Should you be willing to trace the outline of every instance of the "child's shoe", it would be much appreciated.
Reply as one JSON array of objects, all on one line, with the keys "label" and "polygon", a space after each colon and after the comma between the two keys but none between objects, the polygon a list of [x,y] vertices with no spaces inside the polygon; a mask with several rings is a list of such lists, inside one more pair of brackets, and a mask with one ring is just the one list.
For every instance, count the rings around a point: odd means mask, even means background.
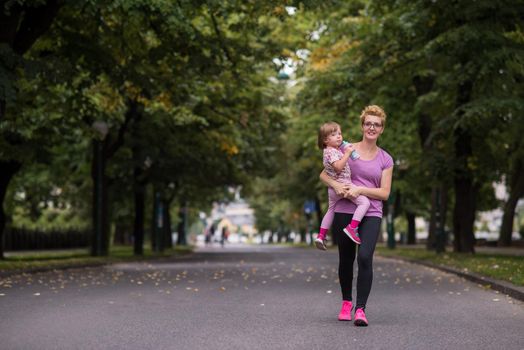
[{"label": "child's shoe", "polygon": [[352,307],[352,302],[350,301],[343,300],[342,305],[340,312],[338,316],[338,320],[341,321],[351,321],[351,312],[353,305]]},{"label": "child's shoe", "polygon": [[355,326],[368,326],[368,322],[363,309],[360,308],[356,310],[355,315],[355,320],[354,322]]},{"label": "child's shoe", "polygon": [[348,225],[347,227],[343,229],[344,233],[353,241],[357,244],[361,244],[361,241],[358,234],[358,227],[356,227],[354,228]]},{"label": "child's shoe", "polygon": [[319,234],[315,240],[314,242],[317,249],[326,251],[327,249],[325,242],[325,239],[322,239]]}]

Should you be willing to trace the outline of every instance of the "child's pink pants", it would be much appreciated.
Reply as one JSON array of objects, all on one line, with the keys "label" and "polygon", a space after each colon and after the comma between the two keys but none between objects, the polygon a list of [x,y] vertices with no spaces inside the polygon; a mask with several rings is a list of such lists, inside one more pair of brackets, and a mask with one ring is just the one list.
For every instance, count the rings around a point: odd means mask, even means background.
[{"label": "child's pink pants", "polygon": [[[335,190],[330,187],[328,189],[328,201],[329,205],[325,215],[324,216],[321,223],[321,228],[328,229],[331,227],[333,221],[334,215],[334,210],[336,202],[344,197],[340,196],[336,194]],[[362,195],[360,195],[354,199],[349,199],[354,203],[358,206],[357,207],[354,214],[352,220],[361,221],[364,216],[369,208],[370,202],[368,198]]]}]

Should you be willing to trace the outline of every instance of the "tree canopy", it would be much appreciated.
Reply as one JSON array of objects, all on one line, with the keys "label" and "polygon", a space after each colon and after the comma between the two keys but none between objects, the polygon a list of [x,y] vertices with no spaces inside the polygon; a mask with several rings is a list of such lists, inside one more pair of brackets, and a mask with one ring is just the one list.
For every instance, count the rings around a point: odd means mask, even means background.
[{"label": "tree canopy", "polygon": [[157,193],[168,207],[192,205],[206,211],[214,200],[227,200],[230,187],[241,187],[255,209],[258,230],[305,232],[304,202],[315,201],[319,219],[327,201],[326,189],[317,178],[322,169],[321,154],[315,146],[317,128],[327,120],[338,121],[348,141],[360,140],[358,114],[368,104],[382,105],[388,114],[387,128],[379,144],[395,158],[393,189],[396,195],[395,214],[411,220],[417,215],[430,219],[430,242],[437,214],[453,237],[455,251],[474,251],[473,222],[478,211],[500,206],[494,198],[492,182],[505,182],[509,191],[499,244],[510,245],[516,204],[524,195],[521,129],[523,124],[523,1],[464,1],[460,2],[394,1],[216,1],[212,0],[98,1],[25,0],[0,2],[0,199],[0,233],[8,220],[11,225],[35,222],[53,208],[62,208],[70,222],[89,227],[94,225],[88,215],[95,213],[97,189],[101,190],[104,224],[135,221],[135,232],[143,232],[144,218],[152,219],[145,206],[153,206]]}]

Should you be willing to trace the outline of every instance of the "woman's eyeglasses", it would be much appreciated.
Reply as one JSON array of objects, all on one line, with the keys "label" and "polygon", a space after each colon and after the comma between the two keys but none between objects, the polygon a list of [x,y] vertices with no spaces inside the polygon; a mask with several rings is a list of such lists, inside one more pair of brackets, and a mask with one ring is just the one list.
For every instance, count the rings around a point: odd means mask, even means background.
[{"label": "woman's eyeglasses", "polygon": [[362,124],[366,129],[370,129],[372,126],[375,129],[381,129],[383,126],[384,125],[380,123],[366,122]]}]

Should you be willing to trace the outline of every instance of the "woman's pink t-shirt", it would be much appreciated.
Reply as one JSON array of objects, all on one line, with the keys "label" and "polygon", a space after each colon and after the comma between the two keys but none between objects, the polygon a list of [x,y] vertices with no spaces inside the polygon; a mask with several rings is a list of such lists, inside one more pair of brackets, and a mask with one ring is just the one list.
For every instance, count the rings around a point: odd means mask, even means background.
[{"label": "woman's pink t-shirt", "polygon": [[[351,169],[351,179],[354,185],[371,188],[379,188],[380,186],[383,170],[393,167],[394,164],[393,159],[387,152],[380,148],[379,149],[374,159],[370,160],[365,160],[359,159],[353,161],[350,157],[348,161]],[[334,212],[352,214],[355,212],[356,206],[354,203],[346,199],[337,201]],[[370,202],[370,206],[365,216],[382,217],[382,201],[377,199],[369,198]]]}]

